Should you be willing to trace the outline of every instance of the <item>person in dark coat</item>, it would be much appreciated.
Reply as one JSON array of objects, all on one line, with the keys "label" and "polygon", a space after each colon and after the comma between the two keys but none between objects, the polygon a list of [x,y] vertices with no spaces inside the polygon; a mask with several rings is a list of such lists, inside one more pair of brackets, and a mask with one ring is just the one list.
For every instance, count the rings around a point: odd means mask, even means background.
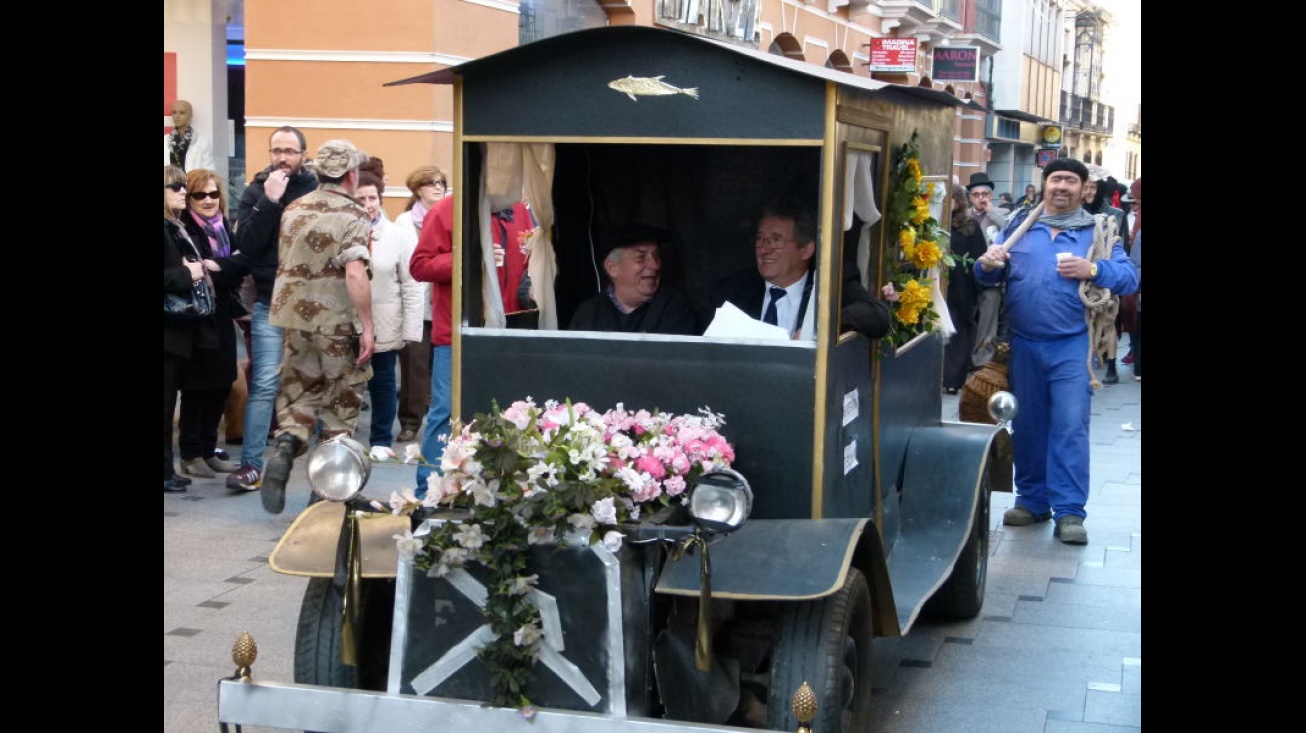
[{"label": "person in dark coat", "polygon": [[[185,492],[191,480],[177,476],[173,458],[173,424],[183,367],[197,349],[216,348],[218,341],[213,319],[179,320],[165,316],[164,323],[164,492]],[[164,294],[189,295],[193,282],[204,277],[206,264],[177,217],[186,207],[186,175],[179,167],[164,165],[164,213],[163,268]]]},{"label": "person in dark coat", "polygon": [[[765,205],[758,222],[754,242],[756,266],[718,282],[716,307],[727,300],[752,318],[784,327],[794,339],[815,339],[814,311],[810,306],[816,273],[811,266],[816,248],[817,230],[813,212],[803,205],[781,201]],[[891,314],[888,305],[871,297],[854,269],[846,266],[841,294],[840,331],[857,331],[871,338],[881,337],[889,331]]]},{"label": "person in dark coat", "polygon": [[218,340],[216,349],[196,349],[182,371],[178,445],[183,473],[200,478],[214,478],[217,473],[232,473],[237,465],[215,455],[219,427],[236,373],[237,352],[235,319],[237,315],[240,288],[243,277],[240,269],[232,265],[233,250],[226,210],[225,186],[216,172],[208,169],[194,169],[187,174],[188,209],[180,215],[181,222],[205,260],[215,262],[218,268],[210,272],[217,298],[214,319]]},{"label": "person in dark coat", "polygon": [[690,335],[702,333],[696,314],[686,295],[669,287],[662,287],[661,243],[666,239],[664,233],[645,227],[630,227],[614,235],[611,248],[604,258],[603,268],[610,282],[604,290],[580,304],[568,324],[568,330],[614,331]]},{"label": "person in dark coat", "polygon": [[948,276],[946,299],[955,330],[945,348],[943,385],[947,394],[957,394],[964,384],[973,366],[971,359],[977,333],[979,288],[971,272],[970,266],[961,264],[964,257],[970,256],[971,262],[986,253],[987,243],[975,219],[968,215],[969,200],[965,186],[958,184],[953,187],[951,199],[952,203],[950,249],[958,264],[951,268]]}]

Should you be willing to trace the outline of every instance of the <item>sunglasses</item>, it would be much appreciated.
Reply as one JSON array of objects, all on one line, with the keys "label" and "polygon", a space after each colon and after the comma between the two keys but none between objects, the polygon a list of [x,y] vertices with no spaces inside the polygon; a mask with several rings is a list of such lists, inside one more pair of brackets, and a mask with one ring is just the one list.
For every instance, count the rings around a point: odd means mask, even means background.
[{"label": "sunglasses", "polygon": [[220,199],[221,195],[220,191],[216,190],[208,192],[192,192],[187,195],[193,200],[199,201],[207,198],[215,200]]},{"label": "sunglasses", "polygon": [[165,185],[165,189],[166,188],[175,192],[180,192],[185,189],[185,183],[170,183]]}]

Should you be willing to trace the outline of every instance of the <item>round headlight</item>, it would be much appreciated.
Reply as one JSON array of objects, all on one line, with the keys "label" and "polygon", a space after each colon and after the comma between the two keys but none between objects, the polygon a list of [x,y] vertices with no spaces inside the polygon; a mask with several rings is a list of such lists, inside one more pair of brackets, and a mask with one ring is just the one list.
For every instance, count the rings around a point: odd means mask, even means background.
[{"label": "round headlight", "polygon": [[307,471],[309,482],[314,492],[323,499],[340,502],[354,498],[365,486],[370,475],[371,464],[365,448],[361,443],[347,436],[341,435],[321,443],[310,453]]},{"label": "round headlight", "polygon": [[750,514],[753,496],[747,480],[736,471],[727,468],[705,473],[696,480],[690,497],[689,512],[694,521],[705,528],[718,531],[731,531],[741,526]]},{"label": "round headlight", "polygon": [[991,417],[1001,425],[1011,421],[1016,415],[1018,408],[1017,401],[1014,395],[1007,391],[999,391],[991,395],[987,404],[987,408]]}]

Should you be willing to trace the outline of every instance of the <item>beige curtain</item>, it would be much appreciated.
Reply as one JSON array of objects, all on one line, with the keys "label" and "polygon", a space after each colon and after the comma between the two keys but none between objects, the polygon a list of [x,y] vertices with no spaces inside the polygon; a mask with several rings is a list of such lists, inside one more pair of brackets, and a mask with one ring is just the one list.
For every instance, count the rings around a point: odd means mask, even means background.
[{"label": "beige curtain", "polygon": [[[490,212],[506,208],[519,200],[525,200],[538,225],[525,242],[529,252],[528,272],[532,285],[532,293],[539,309],[538,329],[558,330],[557,317],[553,286],[556,276],[556,258],[550,237],[554,216],[551,198],[552,182],[555,170],[555,148],[550,143],[485,143],[486,169],[478,210],[483,275],[495,273],[490,228]],[[485,276],[486,285],[484,289],[486,321],[486,327],[503,328],[506,322],[497,276]]]}]

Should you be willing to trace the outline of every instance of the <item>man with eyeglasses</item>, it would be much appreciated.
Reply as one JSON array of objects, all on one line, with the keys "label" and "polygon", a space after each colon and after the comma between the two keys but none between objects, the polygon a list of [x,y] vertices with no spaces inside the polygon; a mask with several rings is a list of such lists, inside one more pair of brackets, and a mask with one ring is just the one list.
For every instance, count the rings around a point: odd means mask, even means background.
[{"label": "man with eyeglasses", "polygon": [[242,194],[236,214],[233,244],[237,251],[233,258],[244,265],[252,275],[256,290],[255,302],[251,310],[250,335],[251,381],[245,415],[241,467],[227,477],[227,488],[234,490],[258,490],[279,384],[279,371],[282,359],[282,329],[269,323],[269,311],[278,262],[278,245],[282,212],[291,202],[317,189],[317,177],[304,166],[306,143],[303,133],[295,127],[283,126],[274,130],[269,139],[270,164],[257,174]]},{"label": "man with eyeglasses", "polygon": [[[755,231],[754,242],[755,267],[727,279],[718,290],[724,301],[729,301],[751,317],[786,329],[792,339],[816,339],[814,301],[815,279],[814,258],[818,233],[814,214],[810,208],[791,201],[776,201],[764,206]],[[872,339],[880,337],[889,331],[891,314],[885,302],[870,297],[855,268],[846,263],[841,291],[840,331],[857,331]]]}]

